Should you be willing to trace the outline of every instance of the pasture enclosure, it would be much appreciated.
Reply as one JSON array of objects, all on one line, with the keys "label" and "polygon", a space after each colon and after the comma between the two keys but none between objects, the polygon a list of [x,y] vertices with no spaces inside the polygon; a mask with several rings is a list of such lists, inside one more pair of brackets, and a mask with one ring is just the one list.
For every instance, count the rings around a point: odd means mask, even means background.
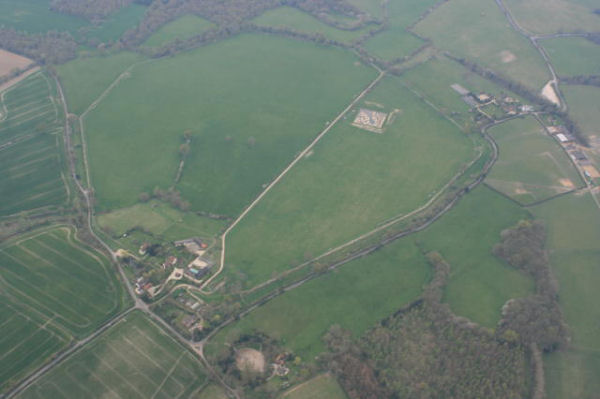
[{"label": "pasture enclosure", "polygon": [[364,46],[366,50],[378,57],[387,61],[391,61],[409,55],[425,43],[422,39],[410,33],[407,29],[411,24],[415,23],[422,14],[429,8],[436,4],[436,0],[406,0],[402,1],[391,1],[386,3],[388,18],[387,28],[365,42]]},{"label": "pasture enclosure", "polygon": [[541,56],[528,40],[512,29],[505,17],[494,1],[466,0],[453,0],[440,5],[435,11],[415,26],[415,30],[418,34],[432,39],[436,46],[449,51],[456,56],[463,57],[489,68],[518,82],[534,90],[540,90],[550,78],[550,74]]},{"label": "pasture enclosure", "polygon": [[348,52],[290,39],[255,34],[239,36],[172,57],[141,65],[133,70],[131,78],[123,80],[86,118],[86,132],[93,185],[96,189],[99,210],[115,209],[133,205],[141,192],[152,192],[156,185],[164,189],[173,186],[182,155],[179,150],[184,140],[184,132],[190,130],[191,138],[181,179],[176,187],[191,204],[191,209],[226,215],[235,215],[292,159],[293,155],[306,145],[376,76],[375,71],[359,63],[356,57]]},{"label": "pasture enclosure", "polygon": [[[229,234],[225,262],[225,273],[229,278],[240,279],[248,287],[311,259],[374,229],[385,221],[401,217],[424,205],[437,193],[470,161],[476,156],[471,140],[455,126],[411,93],[395,77],[386,77],[321,140],[247,215]],[[351,125],[361,107],[389,114],[383,129],[383,134],[376,134]]]},{"label": "pasture enclosure", "polygon": [[325,349],[321,339],[331,325],[338,324],[359,336],[379,321],[418,297],[430,277],[430,268],[425,258],[410,240],[402,240],[389,245],[370,255],[341,266],[338,270],[321,276],[277,297],[219,333],[209,344],[217,351],[224,344],[233,342],[241,334],[259,330],[279,340],[283,345],[305,359],[311,359]]},{"label": "pasture enclosure", "polygon": [[0,94],[0,168],[3,172],[0,176],[0,190],[2,197],[0,204],[0,217],[11,215],[19,212],[47,207],[54,208],[67,204],[68,193],[63,174],[64,164],[61,151],[63,128],[61,124],[62,118],[60,114],[54,84],[45,74],[37,73]]},{"label": "pasture enclosure", "polygon": [[569,106],[569,112],[583,132],[586,137],[591,141],[600,138],[600,88],[591,86],[561,86],[564,95]]},{"label": "pasture enclosure", "polygon": [[580,176],[565,152],[561,148],[557,141],[546,133],[542,125],[531,116],[524,119],[514,119],[492,128],[489,132],[498,144],[500,151],[500,156],[486,179],[486,183],[495,189],[523,204],[538,202],[583,186]]},{"label": "pasture enclosure", "polygon": [[79,58],[57,67],[57,71],[64,90],[70,112],[80,115],[123,73],[132,65],[141,61],[144,59],[141,55],[129,52],[120,52],[120,53],[104,56],[96,56],[84,58]]},{"label": "pasture enclosure", "polygon": [[278,28],[287,28],[296,31],[309,34],[320,34],[329,39],[347,43],[354,41],[367,33],[372,27],[368,26],[364,28],[355,30],[344,30],[335,28],[324,23],[307,13],[296,8],[285,6],[267,11],[252,21],[256,25],[260,26]]},{"label": "pasture enclosure", "polygon": [[77,336],[88,334],[109,317],[117,313],[121,308],[121,287],[110,269],[108,260],[101,254],[75,241],[74,230],[64,227],[35,232],[14,242],[3,245],[0,249],[0,274],[3,289],[25,305],[34,309],[45,317],[59,323]]},{"label": "pasture enclosure", "polygon": [[279,399],[346,399],[347,396],[334,377],[328,373],[323,375],[320,375],[308,381],[297,386],[282,394]]},{"label": "pasture enclosure", "polygon": [[95,398],[165,399],[178,397],[183,399],[190,398],[193,392],[207,380],[197,360],[184,348],[174,341],[141,313],[134,311],[87,346],[38,380],[17,397],[21,399]]},{"label": "pasture enclosure", "polygon": [[567,32],[579,32],[583,31],[592,32],[596,32],[600,30],[600,18],[594,14],[594,10],[598,8],[598,3],[591,0],[530,0],[526,1],[516,0],[505,0],[506,5],[518,23],[526,29],[539,34],[549,34]]},{"label": "pasture enclosure", "polygon": [[466,317],[486,327],[494,328],[501,315],[501,309],[508,299],[523,297],[534,291],[534,285],[531,279],[494,256],[492,252],[493,246],[500,241],[500,232],[521,220],[531,218],[528,213],[513,202],[485,187],[479,187],[461,200],[455,207],[429,228],[415,236],[423,250],[439,252],[452,268],[443,301],[448,303],[455,314]]},{"label": "pasture enclosure", "polygon": [[162,27],[149,37],[144,43],[145,46],[156,47],[164,45],[179,39],[179,40],[183,40],[193,36],[198,35],[215,26],[213,23],[203,18],[193,15],[185,15],[175,20],[168,23]]},{"label": "pasture enclosure", "polygon": [[600,46],[585,38],[577,37],[564,38],[564,37],[543,40],[541,43],[547,52],[557,72],[561,76],[594,75],[600,74]]}]

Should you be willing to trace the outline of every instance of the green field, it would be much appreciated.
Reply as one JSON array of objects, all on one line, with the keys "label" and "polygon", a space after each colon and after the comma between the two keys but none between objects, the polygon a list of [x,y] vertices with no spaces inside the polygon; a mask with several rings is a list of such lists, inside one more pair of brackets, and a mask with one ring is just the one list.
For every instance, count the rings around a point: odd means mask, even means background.
[{"label": "green field", "polygon": [[63,130],[61,124],[61,117],[56,103],[54,87],[46,75],[39,73],[25,80],[16,86],[2,93],[0,97],[0,112],[5,118],[0,117],[0,168],[3,172],[0,176],[0,192],[2,196],[0,203],[0,217],[38,208],[65,205],[68,195],[62,173],[63,163],[61,156]]},{"label": "green field", "polygon": [[299,287],[276,298],[218,334],[210,344],[218,347],[226,342],[234,341],[240,333],[257,330],[281,340],[282,345],[306,359],[311,359],[324,350],[321,339],[331,325],[338,324],[351,331],[357,338],[379,321],[418,297],[431,274],[429,265],[417,247],[410,240],[401,240],[383,248],[369,256],[354,261],[342,266],[337,270],[310,281]]},{"label": "green field", "polygon": [[280,398],[281,399],[346,399],[347,397],[345,393],[332,375],[326,374],[328,375],[321,375],[310,380],[298,386],[283,394]]},{"label": "green field", "polygon": [[193,136],[182,177],[177,187],[192,205],[192,209],[234,216],[289,162],[293,156],[324,128],[327,121],[333,119],[375,76],[375,71],[360,64],[351,53],[299,41],[263,35],[242,35],[174,57],[142,65],[132,71],[132,77],[121,82],[85,120],[93,185],[96,189],[99,211],[132,206],[141,192],[151,192],[157,185],[165,189],[173,185],[180,160],[179,150],[185,131],[189,129]]},{"label": "green field", "polygon": [[386,125],[384,133],[378,134],[351,126],[357,111],[352,111],[315,146],[313,153],[300,161],[290,172],[232,231],[228,239],[225,271],[230,277],[242,273],[248,286],[258,283],[278,273],[321,254],[375,228],[378,224],[397,216],[408,213],[423,205],[453,177],[463,165],[475,157],[471,141],[453,125],[403,87],[396,78],[389,77],[383,79],[373,91],[369,93],[357,108],[363,107],[394,114]]},{"label": "green field", "polygon": [[72,230],[67,228],[54,228],[56,229],[36,233],[4,246],[0,250],[0,261],[2,265],[0,272],[2,288],[23,303],[64,326],[76,335],[88,334],[109,317],[121,309],[121,289],[110,267],[108,260],[102,255],[83,246],[74,240]]},{"label": "green field", "polygon": [[587,39],[578,37],[570,38],[555,38],[545,40],[541,43],[546,50],[555,68],[560,76],[595,75],[600,75],[600,46]]},{"label": "green field", "polygon": [[444,300],[449,304],[454,313],[468,318],[484,326],[493,328],[500,319],[502,307],[508,299],[526,296],[534,290],[533,281],[520,272],[501,261],[492,254],[492,247],[500,241],[501,231],[514,225],[520,220],[531,218],[528,213],[509,200],[485,187],[480,187],[461,200],[458,205],[425,231],[418,234],[416,240],[426,251],[438,251],[450,265],[451,273]]},{"label": "green field", "polygon": [[193,213],[184,213],[158,201],[138,204],[128,208],[119,209],[105,214],[97,215],[97,221],[100,227],[107,229],[116,235],[122,235],[129,230],[135,227],[139,227],[155,235],[163,236],[165,240],[171,241],[184,239],[193,236],[214,237],[224,226],[226,222],[199,216]]},{"label": "green field", "polygon": [[312,34],[320,34],[329,39],[344,42],[352,42],[368,32],[370,27],[354,30],[343,30],[335,28],[324,23],[309,14],[295,8],[285,6],[273,9],[266,12],[252,21],[257,25],[262,26],[280,28],[289,28],[298,32]]},{"label": "green field", "polygon": [[367,41],[364,46],[366,50],[378,57],[388,61],[408,55],[424,44],[423,40],[409,33],[406,29],[412,24],[430,7],[434,5],[437,1],[433,0],[405,0],[403,1],[392,1],[387,3],[388,15],[389,17],[387,29]]},{"label": "green field", "polygon": [[348,4],[349,3],[358,9],[369,14],[375,18],[383,18],[383,6],[382,8],[383,0],[348,0]]},{"label": "green field", "polygon": [[88,39],[93,39],[102,42],[117,41],[127,30],[135,27],[142,19],[146,10],[146,7],[136,4],[131,4],[124,7],[110,15],[100,24],[97,26],[92,26],[84,30],[84,37]]},{"label": "green field", "polygon": [[494,1],[466,0],[452,0],[441,5],[431,14],[416,25],[415,31],[421,35],[432,39],[436,46],[449,51],[456,56],[464,57],[493,70],[535,90],[540,90],[551,77],[541,56],[529,41],[511,28],[506,19]]},{"label": "green field", "polygon": [[163,26],[147,39],[144,45],[152,47],[158,47],[174,41],[178,39],[183,40],[193,36],[198,35],[215,26],[214,24],[203,18],[192,15],[185,15]]},{"label": "green field", "polygon": [[69,336],[58,328],[52,321],[38,314],[34,308],[30,308],[21,305],[19,300],[10,296],[4,291],[0,289],[0,394],[12,386],[30,371],[46,361],[55,353],[68,344]]},{"label": "green field", "polygon": [[17,397],[21,399],[98,398],[128,398],[132,399],[163,398],[190,398],[194,391],[203,385],[206,379],[198,361],[189,352],[174,341],[141,313],[131,312],[123,320],[96,339],[90,344],[37,381]]},{"label": "green field", "polygon": [[560,146],[557,141],[548,135],[540,123],[531,116],[524,119],[514,119],[488,130],[499,146],[499,158],[486,179],[486,183],[499,191],[523,204],[528,204],[546,199],[582,186],[583,182],[568,156]]},{"label": "green field", "polygon": [[144,58],[138,54],[129,52],[121,52],[116,54],[107,56],[79,58],[57,67],[57,71],[64,89],[70,112],[80,115],[120,76],[130,66],[143,60]]},{"label": "green field", "polygon": [[583,132],[589,139],[600,138],[600,88],[591,86],[572,86],[560,86],[569,107],[569,112]]},{"label": "green field", "polygon": [[229,399],[225,393],[222,388],[215,384],[211,384],[204,388],[194,396],[193,395],[192,399]]},{"label": "green field", "polygon": [[593,0],[506,0],[505,3],[519,24],[525,28],[535,33],[546,34],[569,32],[596,32],[600,30],[600,17],[593,14],[593,11],[598,8],[598,3]]},{"label": "green field", "polygon": [[596,306],[589,306],[600,302],[600,294],[597,288],[597,283],[600,279],[600,251],[598,247],[600,240],[600,211],[589,195],[568,195],[551,201],[532,209],[536,217],[545,221],[548,231],[548,247],[552,269],[559,283],[561,305],[573,339],[568,351],[553,354],[546,358],[546,380],[548,384],[548,398],[555,399],[566,397],[575,398],[593,398],[600,388],[597,377],[600,373],[600,327],[598,323],[600,319],[600,309]]}]

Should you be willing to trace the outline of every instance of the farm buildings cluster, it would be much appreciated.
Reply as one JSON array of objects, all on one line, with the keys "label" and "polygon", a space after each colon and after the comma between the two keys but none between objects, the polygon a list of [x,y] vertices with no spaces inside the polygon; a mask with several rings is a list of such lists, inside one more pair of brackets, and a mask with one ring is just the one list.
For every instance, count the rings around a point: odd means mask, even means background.
[{"label": "farm buildings cluster", "polygon": [[527,104],[523,104],[516,98],[506,95],[497,98],[491,94],[483,92],[478,93],[474,93],[456,82],[450,86],[454,91],[460,95],[462,100],[474,110],[487,119],[492,120],[497,120],[499,116],[513,116],[530,113],[535,111],[534,107]]},{"label": "farm buildings cluster", "polygon": [[560,144],[589,181],[593,182],[596,179],[600,178],[600,174],[597,169],[585,153],[583,148],[577,145],[575,137],[571,134],[565,126],[559,125],[555,126],[549,126],[547,130]]}]

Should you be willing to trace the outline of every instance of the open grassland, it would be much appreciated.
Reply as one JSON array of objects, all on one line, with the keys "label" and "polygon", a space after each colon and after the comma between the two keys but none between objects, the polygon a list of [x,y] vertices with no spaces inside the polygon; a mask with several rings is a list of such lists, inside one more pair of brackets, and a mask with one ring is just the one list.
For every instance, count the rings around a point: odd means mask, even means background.
[{"label": "open grassland", "polygon": [[590,0],[529,0],[525,1],[519,0],[505,0],[505,4],[519,24],[526,29],[532,32],[542,34],[548,34],[566,32],[596,32],[600,30],[600,16],[594,14],[593,11],[598,8],[598,3]]},{"label": "open grassland", "polygon": [[158,201],[152,201],[148,203],[137,204],[131,207],[120,209],[96,216],[98,223],[103,229],[108,229],[112,234],[121,235],[134,228],[139,227],[153,234],[162,236],[167,240],[179,240],[195,236],[211,237],[216,235],[225,225],[225,221],[217,220],[199,216],[190,212],[184,213]]},{"label": "open grassland", "polygon": [[600,88],[591,86],[567,86],[560,86],[568,105],[570,114],[575,120],[586,136],[591,139],[600,137]]},{"label": "open grassland", "polygon": [[444,300],[449,304],[454,313],[468,318],[487,327],[493,328],[500,318],[502,307],[508,299],[526,296],[533,291],[533,281],[491,254],[493,246],[500,241],[501,231],[516,224],[520,220],[530,218],[529,214],[509,200],[485,187],[480,187],[461,200],[458,205],[424,232],[418,234],[416,240],[426,251],[438,251],[450,265],[451,273]]},{"label": "open grassland", "polygon": [[547,202],[532,209],[537,219],[545,220],[548,232],[547,246],[550,256],[551,265],[560,287],[560,302],[572,336],[572,342],[568,350],[547,356],[545,360],[548,397],[554,399],[566,397],[573,398],[594,398],[600,388],[598,377],[600,373],[600,308],[589,304],[600,304],[600,295],[597,284],[600,279],[600,251],[598,247],[600,240],[600,212],[591,198],[589,194],[581,195],[573,194]]},{"label": "open grassland", "polygon": [[7,293],[0,289],[0,339],[0,394],[11,387],[31,370],[48,360],[51,356],[65,346],[68,342],[68,335],[60,330],[48,319],[40,315],[35,309],[20,305],[20,301],[5,295]]},{"label": "open grassland", "polygon": [[203,18],[193,15],[185,15],[163,26],[147,39],[144,45],[152,47],[158,47],[174,41],[178,39],[182,40],[193,36],[198,35],[215,26],[213,23]]},{"label": "open grassland", "polygon": [[146,9],[146,7],[138,4],[131,4],[122,8],[110,15],[100,24],[96,26],[93,25],[83,31],[83,37],[102,42],[116,42],[127,30],[136,26],[142,19]]},{"label": "open grassland", "polygon": [[200,365],[192,355],[151,322],[142,313],[134,312],[83,349],[40,379],[17,397],[21,399],[102,398],[157,399],[180,398],[189,398],[206,380]]},{"label": "open grassland", "polygon": [[143,60],[143,57],[135,53],[127,52],[121,52],[116,54],[97,57],[79,58],[57,67],[57,71],[64,89],[70,112],[80,115],[129,67],[134,64]]},{"label": "open grassland", "polygon": [[49,10],[49,1],[39,0],[0,0],[0,26],[10,27],[20,31],[25,31],[33,33],[42,33],[52,30],[67,31],[73,34],[83,27],[89,24],[86,20],[77,17],[61,14]]},{"label": "open grassland", "polygon": [[204,388],[194,396],[190,399],[229,399],[221,387],[215,384],[210,384]]},{"label": "open grassland", "polygon": [[500,154],[499,158],[486,179],[486,183],[499,191],[523,204],[528,204],[546,199],[582,186],[583,184],[579,174],[566,154],[561,148],[557,141],[548,135],[540,123],[531,116],[524,119],[514,119],[493,128],[489,131],[499,146]]},{"label": "open grassland", "polygon": [[383,0],[348,0],[348,4],[349,3],[360,10],[369,13],[372,17],[377,18],[383,18]]},{"label": "open grassland", "polygon": [[410,54],[424,44],[423,40],[413,35],[406,30],[411,24],[415,23],[418,19],[426,10],[437,2],[436,0],[410,0],[406,1],[389,1],[386,6],[388,11],[389,20],[386,30],[369,39],[365,44],[365,49],[377,57],[390,61]]},{"label": "open grassland", "polygon": [[0,273],[2,289],[28,306],[63,325],[76,335],[82,335],[90,332],[103,321],[120,310],[121,300],[121,289],[110,268],[110,264],[104,256],[75,241],[73,237],[74,232],[67,228],[56,228],[51,230],[34,233],[27,237],[6,245],[0,249]]},{"label": "open grassland", "polygon": [[211,342],[215,349],[234,341],[240,334],[257,330],[280,340],[281,344],[306,359],[311,359],[325,349],[321,339],[331,325],[338,324],[351,331],[357,338],[379,321],[418,297],[430,276],[430,267],[418,248],[410,240],[402,240],[385,247],[369,256],[353,261],[330,273],[326,274],[308,282],[303,285],[276,298],[218,334]]},{"label": "open grassland", "polygon": [[351,124],[357,114],[355,108],[317,144],[311,154],[300,161],[278,185],[274,187],[230,234],[228,239],[225,270],[231,278],[242,276],[248,286],[264,281],[274,274],[306,261],[373,229],[383,222],[410,212],[423,205],[449,181],[467,163],[475,157],[471,140],[452,124],[402,86],[396,78],[386,77],[362,101],[356,108],[367,108],[391,114],[390,118],[384,127],[384,133],[380,134],[355,127]]},{"label": "open grassland", "polygon": [[339,384],[333,376],[329,374],[325,374],[316,377],[298,386],[293,388],[281,395],[280,399],[346,399],[347,397],[345,393],[342,389]]},{"label": "open grassland", "polygon": [[594,75],[600,75],[600,46],[587,39],[578,37],[573,37],[569,38],[555,38],[545,40],[541,43],[546,50],[557,72],[561,76]]},{"label": "open grassland", "polygon": [[511,28],[506,19],[494,1],[466,0],[451,0],[438,7],[432,14],[416,25],[415,31],[421,35],[432,39],[435,45],[452,53],[457,56],[466,58],[479,64],[490,68],[501,74],[535,90],[540,90],[551,77],[541,56],[529,41]]},{"label": "open grassland", "polygon": [[357,39],[368,32],[371,27],[367,27],[356,30],[341,30],[328,25],[320,21],[306,12],[287,6],[282,6],[268,11],[253,20],[256,25],[260,26],[280,28],[289,28],[298,32],[312,34],[320,34],[329,39],[348,43]]},{"label": "open grassland", "polygon": [[0,203],[0,217],[28,210],[51,206],[59,206],[65,204],[67,197],[66,187],[62,177],[63,162],[61,158],[62,128],[51,81],[44,74],[36,74],[0,95],[0,169],[0,192],[2,196]]},{"label": "open grassland", "polygon": [[[401,79],[404,83],[436,106],[443,113],[454,120],[469,131],[473,124],[469,106],[462,100],[462,96],[450,87],[454,84],[458,84],[476,95],[482,92],[501,98],[506,92],[496,85],[463,67],[455,61],[441,55],[437,55],[423,64],[409,70],[402,74]],[[513,98],[518,96],[509,93]]]},{"label": "open grassland", "polygon": [[151,192],[157,185],[164,189],[173,185],[180,161],[179,151],[184,132],[189,129],[192,137],[181,180],[177,187],[192,205],[192,209],[230,215],[236,215],[292,158],[302,148],[315,136],[376,76],[375,71],[358,63],[353,55],[343,50],[320,47],[310,43],[263,35],[242,35],[174,57],[142,65],[132,70],[132,77],[121,82],[85,120],[93,185],[96,189],[99,210],[132,206],[142,191]]}]

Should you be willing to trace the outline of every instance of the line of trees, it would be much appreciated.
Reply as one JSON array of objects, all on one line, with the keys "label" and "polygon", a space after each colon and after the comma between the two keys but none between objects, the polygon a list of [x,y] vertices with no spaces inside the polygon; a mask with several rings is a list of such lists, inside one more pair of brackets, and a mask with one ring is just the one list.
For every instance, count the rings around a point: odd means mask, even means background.
[{"label": "line of trees", "polygon": [[11,29],[0,29],[0,47],[13,52],[30,58],[41,64],[59,64],[64,63],[75,58],[77,54],[77,44],[73,38],[69,33],[52,31],[42,34],[29,34]]},{"label": "line of trees", "polygon": [[108,16],[110,14],[127,5],[131,4],[135,0],[51,0],[50,5],[50,9],[56,12],[83,17],[93,22],[97,22]]}]

